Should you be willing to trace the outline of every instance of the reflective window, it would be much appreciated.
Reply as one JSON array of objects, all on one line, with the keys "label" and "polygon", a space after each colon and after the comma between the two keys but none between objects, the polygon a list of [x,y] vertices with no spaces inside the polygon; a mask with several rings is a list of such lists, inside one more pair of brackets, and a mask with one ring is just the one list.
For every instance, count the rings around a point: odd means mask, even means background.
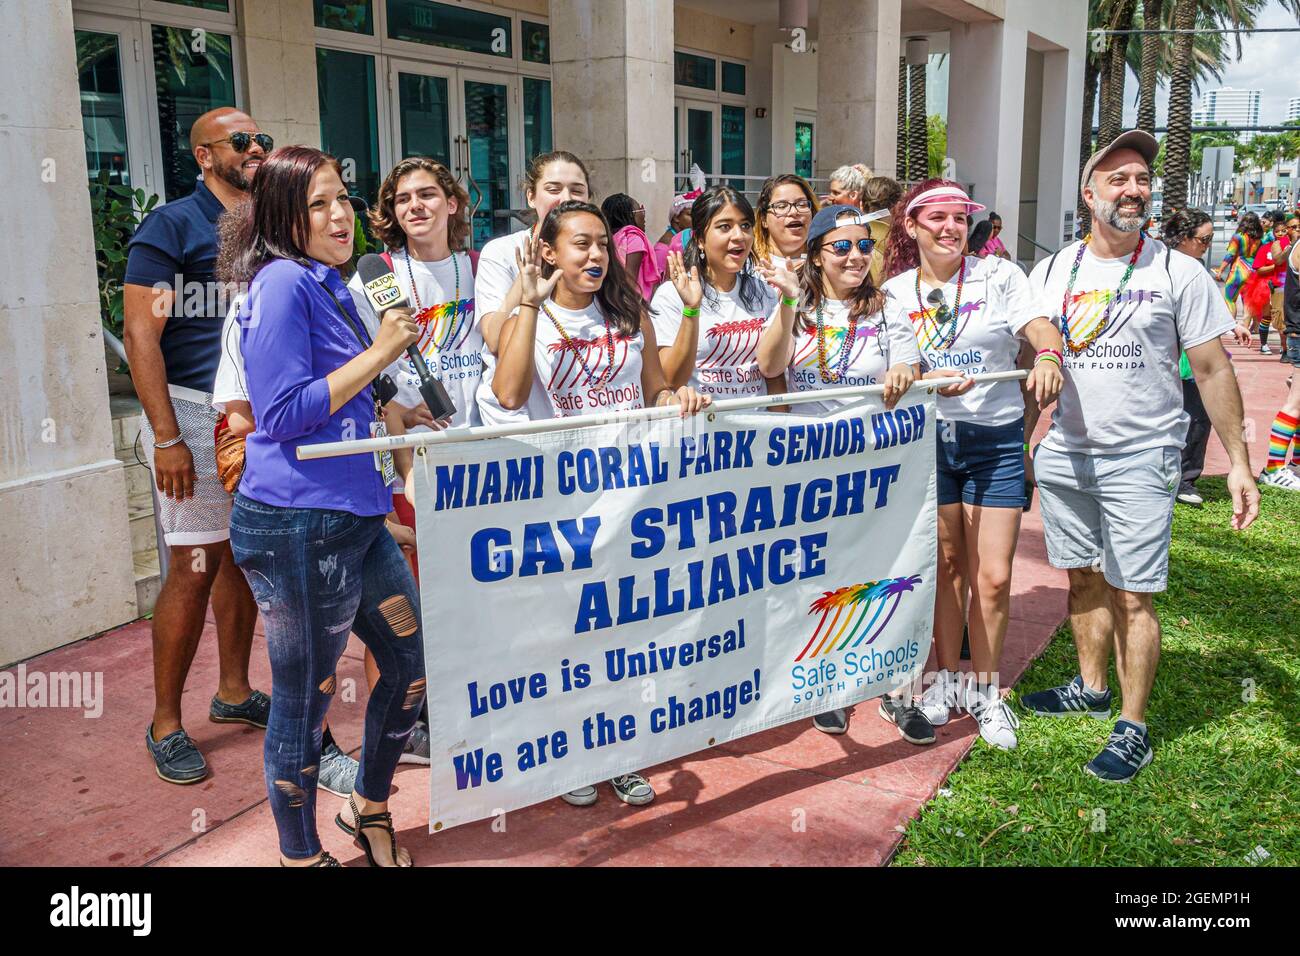
[{"label": "reflective window", "polygon": [[807,179],[813,177],[813,141],[814,127],[813,123],[804,121],[796,121],[795,128],[795,173]]},{"label": "reflective window", "polygon": [[314,0],[315,25],[318,27],[368,35],[373,35],[374,31],[372,0],[356,0],[352,3],[345,0]]},{"label": "reflective window", "polygon": [[387,30],[390,38],[509,58],[513,55],[511,42],[512,22],[509,17],[422,0],[387,0]]},{"label": "reflective window", "polygon": [[746,95],[746,67],[741,64],[723,61],[722,68],[722,92],[731,94]]},{"label": "reflective window", "polygon": [[521,27],[522,59],[526,62],[545,64],[550,64],[549,43],[549,25],[521,20]]},{"label": "reflective window", "polygon": [[524,159],[526,163],[538,155],[552,151],[553,147],[552,142],[551,81],[524,76],[523,86]]},{"label": "reflective window", "polygon": [[89,178],[94,181],[102,170],[109,170],[109,182],[130,185],[126,119],[118,39],[117,35],[78,30],[75,37],[82,118]]},{"label": "reflective window", "polygon": [[230,36],[207,31],[192,32],[188,29],[153,25],[151,29],[159,129],[165,199],[170,201],[192,193],[199,170],[189,145],[189,133],[195,119],[213,108],[235,105],[233,65]]},{"label": "reflective window", "polygon": [[[721,146],[722,152],[720,173],[744,176],[746,159],[745,146],[746,111],[744,107],[723,105],[721,112]],[[732,180],[728,183],[734,188],[744,191],[744,180]]]},{"label": "reflective window", "polygon": [[675,51],[675,81],[677,85],[709,90],[716,90],[716,59],[699,55]]},{"label": "reflective window", "polygon": [[229,12],[229,5],[228,0],[161,0],[164,2],[207,10],[213,11],[217,11],[225,13]]},{"label": "reflective window", "polygon": [[488,240],[509,231],[508,218],[495,216],[495,211],[510,209],[509,149],[508,128],[508,99],[506,86],[467,80],[464,84],[466,134],[468,141],[469,164],[467,184],[473,213],[472,223],[474,248],[480,248]]},{"label": "reflective window", "polygon": [[379,150],[375,79],[375,58],[369,55],[317,48],[317,76],[322,148],[336,157],[343,167],[344,181],[350,192],[372,203],[376,200],[380,183]]},{"label": "reflective window", "polygon": [[400,157],[428,156],[454,169],[451,157],[450,119],[447,77],[419,74],[398,73],[398,102],[401,136]]}]

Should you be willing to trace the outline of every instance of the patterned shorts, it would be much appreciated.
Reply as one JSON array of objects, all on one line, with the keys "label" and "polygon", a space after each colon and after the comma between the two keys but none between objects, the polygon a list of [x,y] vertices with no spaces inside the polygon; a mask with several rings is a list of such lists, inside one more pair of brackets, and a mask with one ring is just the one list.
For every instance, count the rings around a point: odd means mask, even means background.
[{"label": "patterned shorts", "polygon": [[[214,430],[219,415],[210,405],[173,396],[171,400],[180,432],[193,458],[195,477],[192,496],[178,501],[154,488],[155,507],[167,546],[206,545],[228,540],[233,497],[225,490],[217,475],[215,453]],[[141,440],[150,470],[154,471],[154,433],[146,415],[141,421]]]}]

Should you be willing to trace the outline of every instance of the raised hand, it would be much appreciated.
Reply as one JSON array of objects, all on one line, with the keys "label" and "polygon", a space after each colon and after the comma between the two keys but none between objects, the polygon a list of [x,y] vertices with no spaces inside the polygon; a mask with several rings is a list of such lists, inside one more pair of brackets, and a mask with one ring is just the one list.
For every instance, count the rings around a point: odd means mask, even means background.
[{"label": "raised hand", "polygon": [[668,276],[682,300],[685,308],[698,309],[703,299],[703,286],[697,266],[691,266],[688,270],[685,266],[683,255],[675,251],[669,253],[667,264]]},{"label": "raised hand", "polygon": [[761,278],[788,298],[799,298],[801,292],[798,277],[787,260],[775,268],[768,263],[760,261],[757,265],[757,271]]},{"label": "raised hand", "polygon": [[538,307],[552,294],[562,274],[558,268],[554,269],[549,278],[543,276],[544,261],[541,254],[542,241],[531,234],[525,238],[523,249],[516,248],[515,256],[521,291],[521,305]]}]

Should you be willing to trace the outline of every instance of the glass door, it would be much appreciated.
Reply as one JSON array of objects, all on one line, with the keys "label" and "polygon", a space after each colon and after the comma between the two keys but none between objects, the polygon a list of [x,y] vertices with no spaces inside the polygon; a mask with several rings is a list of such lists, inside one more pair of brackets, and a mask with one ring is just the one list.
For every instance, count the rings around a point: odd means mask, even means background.
[{"label": "glass door", "polygon": [[457,180],[463,182],[459,154],[453,149],[457,145],[453,125],[458,112],[452,99],[459,91],[454,70],[422,64],[391,61],[389,87],[392,92],[392,140],[396,147],[396,159],[414,156],[426,156],[442,163],[451,169]]},{"label": "glass door", "polygon": [[82,120],[89,177],[94,180],[103,170],[107,170],[110,182],[144,190],[147,194],[158,191],[152,138],[147,116],[142,32],[139,23],[77,13],[74,34]]},{"label": "glass door", "polygon": [[811,114],[796,111],[795,120],[795,174],[810,180],[814,174],[816,155],[815,117]]},{"label": "glass door", "polygon": [[490,74],[476,74],[461,70],[460,74],[463,109],[460,137],[464,180],[470,198],[473,247],[479,248],[490,239],[509,231],[509,211],[511,206],[510,133],[509,86]]},{"label": "glass door", "polygon": [[511,80],[502,81],[500,76],[434,65],[393,60],[390,64],[390,88],[392,92],[392,138],[398,158],[423,155],[444,163],[469,194],[473,248],[479,248],[492,237],[508,232],[512,192],[512,145],[511,100],[517,85]]},{"label": "glass door", "polygon": [[721,124],[718,104],[679,100],[675,109],[675,144],[677,148],[678,172],[684,176],[688,175],[692,165],[697,165],[707,176],[719,172],[717,160],[721,153]]}]

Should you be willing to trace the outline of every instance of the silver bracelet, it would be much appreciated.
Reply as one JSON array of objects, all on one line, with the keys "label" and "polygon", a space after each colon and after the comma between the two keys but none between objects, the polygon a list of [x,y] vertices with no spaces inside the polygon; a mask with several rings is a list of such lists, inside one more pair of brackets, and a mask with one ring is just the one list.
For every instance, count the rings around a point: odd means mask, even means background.
[{"label": "silver bracelet", "polygon": [[184,438],[183,434],[179,434],[176,438],[160,443],[154,443],[154,449],[164,449],[169,448],[184,442]]}]

